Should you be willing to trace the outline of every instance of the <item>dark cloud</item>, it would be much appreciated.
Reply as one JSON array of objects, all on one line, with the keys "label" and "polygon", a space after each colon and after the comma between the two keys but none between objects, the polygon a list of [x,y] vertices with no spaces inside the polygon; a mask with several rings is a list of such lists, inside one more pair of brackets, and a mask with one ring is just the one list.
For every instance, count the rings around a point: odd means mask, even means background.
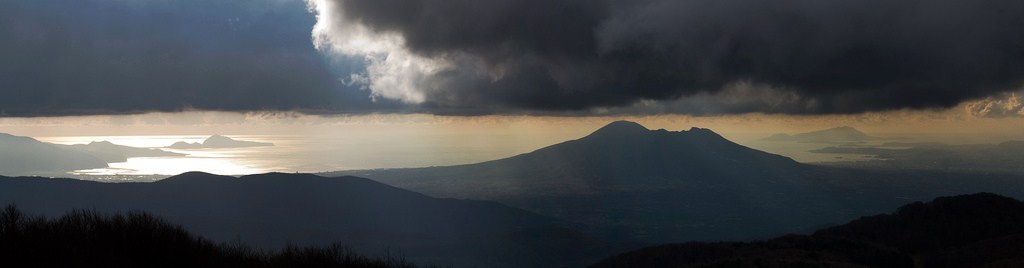
[{"label": "dark cloud", "polygon": [[0,116],[28,116],[127,113],[197,109],[236,111],[299,111],[308,113],[425,112],[444,114],[534,113],[571,115],[599,113],[674,113],[707,114],[755,112],[802,114],[811,113],[851,113],[889,109],[951,107],[966,100],[978,100],[1024,86],[1024,2],[1014,0],[621,0],[307,0],[319,16],[319,23],[302,0],[232,0],[198,1],[142,0],[0,0]]},{"label": "dark cloud", "polygon": [[[696,110],[725,112],[846,113],[889,109],[950,107],[962,102],[1019,88],[1024,79],[1024,1],[1012,0],[623,0],[311,0],[320,12],[345,18],[326,22],[341,30],[357,23],[379,34],[396,34],[404,38],[405,50],[447,67],[416,79],[422,99],[411,99],[443,107],[472,109],[561,111],[630,106],[646,99],[693,106],[693,99],[712,98],[725,107]],[[739,82],[749,89],[728,91]],[[748,100],[770,95],[780,100]],[[755,91],[759,88],[774,90],[766,93]]]},{"label": "dark cloud", "polygon": [[341,84],[331,67],[347,72],[352,66],[332,65],[311,44],[309,33],[316,20],[301,0],[220,0],[216,1],[116,0],[0,0],[0,116],[30,116],[123,113],[192,109],[240,111],[255,110],[297,110],[311,112],[357,112],[395,108],[394,103],[369,101],[369,92]]}]

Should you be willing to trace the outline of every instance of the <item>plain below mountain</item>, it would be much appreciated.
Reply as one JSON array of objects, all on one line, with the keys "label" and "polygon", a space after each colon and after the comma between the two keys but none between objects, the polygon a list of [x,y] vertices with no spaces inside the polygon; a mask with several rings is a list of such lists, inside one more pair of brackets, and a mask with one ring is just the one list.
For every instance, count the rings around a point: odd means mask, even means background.
[{"label": "plain below mountain", "polygon": [[91,209],[106,213],[133,211],[145,211],[183,225],[187,230],[217,241],[226,242],[239,240],[266,248],[280,248],[289,243],[300,245],[322,245],[337,242],[371,255],[391,250],[421,264],[452,265],[459,267],[549,267],[562,264],[581,266],[613,252],[629,249],[605,247],[605,242],[580,230],[581,226],[503,205],[496,202],[435,198],[357,177],[329,178],[306,174],[287,174],[277,173],[243,176],[239,178],[192,172],[151,183],[103,183],[65,179],[23,178],[0,178],[0,203],[13,203],[25,210],[56,217],[74,208]]},{"label": "plain below mountain", "polygon": [[934,170],[954,172],[993,173],[1004,173],[1024,175],[1024,170],[1021,166],[1024,161],[1024,141],[1008,141],[997,144],[969,144],[953,145],[938,143],[886,143],[878,147],[846,146],[828,147],[810,151],[817,153],[870,155],[872,157],[864,161],[847,161],[826,163],[831,166],[865,168],[891,170]]},{"label": "plain below mountain", "polygon": [[87,153],[97,157],[108,163],[125,162],[128,158],[139,157],[164,157],[183,156],[186,154],[165,151],[160,149],[140,148],[114,144],[108,141],[97,141],[86,144],[64,145],[59,145],[63,148]]},{"label": "plain below mountain", "polygon": [[581,139],[569,141],[505,159],[459,166],[333,172],[327,174],[361,176],[433,196],[492,200],[547,215],[600,228],[603,235],[656,243],[700,240],[705,241],[740,240],[772,237],[779,234],[812,230],[824,225],[848,221],[858,216],[890,210],[910,200],[926,200],[937,196],[984,191],[991,191],[1018,196],[1024,194],[1024,186],[1019,177],[1008,177],[917,172],[913,173],[881,172],[823,167],[798,163],[788,158],[751,149],[731,142],[708,129],[694,128],[687,131],[649,130],[636,123],[621,121],[612,123]]},{"label": "plain below mountain", "polygon": [[239,148],[250,147],[273,146],[274,143],[236,140],[222,135],[213,135],[201,142],[202,143],[177,142],[167,147],[173,149],[202,149],[225,148]]},{"label": "plain below mountain", "polygon": [[868,135],[852,127],[845,126],[804,133],[789,135],[791,134],[778,133],[763,139],[769,141],[789,141],[796,142],[819,143],[837,143],[860,142],[877,139],[877,138]]},{"label": "plain below mountain", "polygon": [[900,207],[896,213],[864,217],[846,224],[817,231],[812,235],[790,235],[764,241],[750,242],[689,243],[655,246],[621,254],[599,262],[591,267],[908,267],[1024,267],[1024,203],[1010,198],[986,193],[939,198],[927,203],[916,202]]}]

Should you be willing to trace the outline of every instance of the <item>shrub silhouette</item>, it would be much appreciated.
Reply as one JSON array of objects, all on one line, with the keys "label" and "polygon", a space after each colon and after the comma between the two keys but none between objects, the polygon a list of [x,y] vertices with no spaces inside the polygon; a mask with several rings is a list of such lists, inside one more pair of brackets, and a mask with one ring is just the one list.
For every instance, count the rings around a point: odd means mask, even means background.
[{"label": "shrub silhouette", "polygon": [[603,260],[591,267],[909,267],[1024,267],[1024,202],[990,193],[979,193],[949,197],[939,197],[930,202],[916,202],[904,206],[894,213],[863,217],[845,224],[820,230],[811,235],[789,235],[763,241],[702,243],[696,242],[655,246],[620,254]]},{"label": "shrub silhouette", "polygon": [[181,227],[170,223],[161,218],[142,212],[106,215],[90,210],[75,210],[55,219],[30,215],[9,204],[0,213],[0,266],[65,267],[283,267],[415,267],[398,256],[381,259],[369,258],[350,251],[338,244],[322,247],[308,247],[288,246],[278,252],[264,252],[239,243],[233,244],[219,244],[191,234]]}]

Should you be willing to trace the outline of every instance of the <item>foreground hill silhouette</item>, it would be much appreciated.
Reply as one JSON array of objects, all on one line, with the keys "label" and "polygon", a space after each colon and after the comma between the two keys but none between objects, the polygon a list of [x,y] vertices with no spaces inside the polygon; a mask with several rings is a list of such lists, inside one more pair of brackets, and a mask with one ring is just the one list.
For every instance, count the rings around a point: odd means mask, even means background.
[{"label": "foreground hill silhouette", "polygon": [[327,178],[306,174],[287,174],[277,173],[243,176],[239,178],[192,172],[151,183],[103,183],[64,179],[26,178],[0,178],[0,203],[14,203],[24,209],[49,215],[59,215],[75,208],[94,209],[101,212],[145,211],[181,224],[190,231],[217,241],[242,241],[266,248],[279,248],[289,243],[304,245],[323,245],[339,242],[366,254],[378,254],[386,250],[396,251],[418,263],[439,265],[529,267],[591,262],[614,251],[600,248],[603,241],[577,230],[579,226],[493,202],[434,198],[358,177]]},{"label": "foreground hill silhouette", "polygon": [[505,159],[457,166],[333,172],[329,175],[357,175],[434,196],[491,200],[551,216],[598,227],[602,235],[658,243],[700,240],[738,240],[773,237],[779,234],[814,230],[822,226],[845,222],[860,216],[888,211],[908,201],[932,199],[937,196],[985,191],[1019,195],[1024,193],[1024,184],[1019,177],[892,172],[873,172],[805,165],[784,157],[751,149],[732,142],[707,129],[693,128],[687,131],[649,130],[637,123],[620,121],[609,124],[587,136]]},{"label": "foreground hill silhouette", "polygon": [[819,230],[812,235],[791,235],[764,241],[741,243],[733,242],[711,243],[690,243],[656,246],[618,255],[599,262],[591,267],[839,267],[1024,267],[1024,202],[988,193],[977,194],[938,198],[928,203],[917,202],[903,206],[895,213],[864,217],[844,225]]},{"label": "foreground hill silhouette", "polygon": [[55,218],[50,218],[30,215],[11,205],[0,212],[0,257],[5,264],[32,267],[365,267],[370,268],[415,267],[397,257],[385,259],[374,259],[355,254],[338,245],[302,248],[291,246],[276,252],[264,252],[239,244],[218,244],[191,234],[181,227],[146,213],[134,213],[106,215],[93,211],[76,210]]}]

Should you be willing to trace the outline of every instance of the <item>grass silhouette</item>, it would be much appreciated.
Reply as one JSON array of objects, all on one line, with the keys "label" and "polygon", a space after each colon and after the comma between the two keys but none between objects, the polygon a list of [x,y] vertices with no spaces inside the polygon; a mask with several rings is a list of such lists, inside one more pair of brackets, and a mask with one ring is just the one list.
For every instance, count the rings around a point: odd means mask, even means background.
[{"label": "grass silhouette", "polygon": [[0,213],[0,266],[59,267],[288,267],[416,267],[399,257],[372,258],[357,254],[338,244],[322,247],[300,247],[290,245],[279,251],[267,252],[239,243],[230,244],[214,242],[191,234],[181,227],[158,217],[142,212],[107,215],[90,210],[74,210],[60,217],[52,218],[27,214],[13,205],[7,205]]}]

